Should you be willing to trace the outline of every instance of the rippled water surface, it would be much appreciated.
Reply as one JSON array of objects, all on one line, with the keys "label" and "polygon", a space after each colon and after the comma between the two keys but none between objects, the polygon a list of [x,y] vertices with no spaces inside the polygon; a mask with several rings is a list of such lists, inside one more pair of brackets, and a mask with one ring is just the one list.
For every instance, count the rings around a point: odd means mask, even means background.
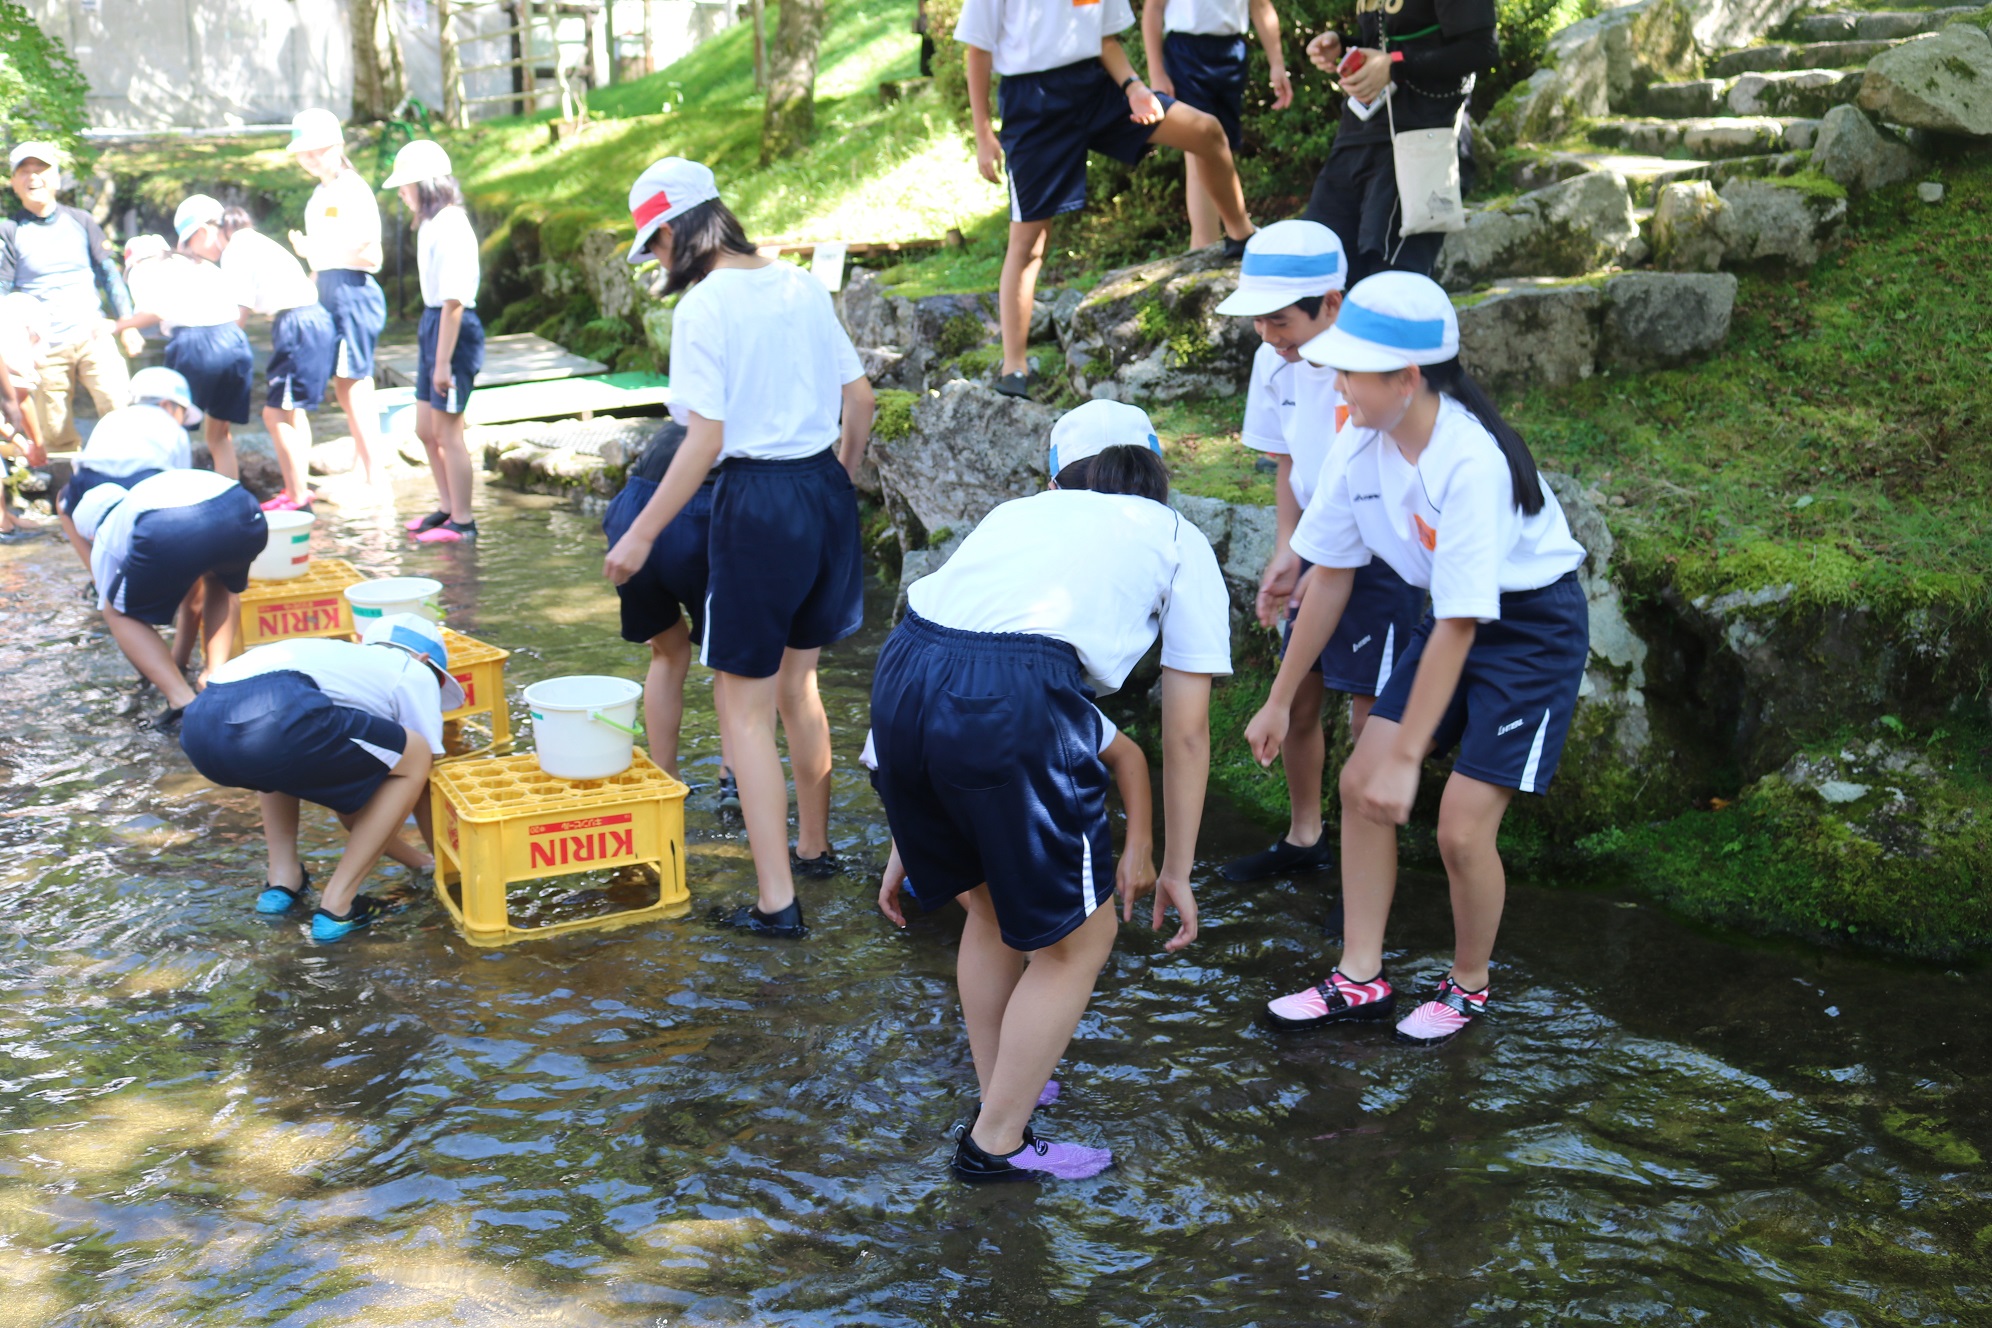
[{"label": "rippled water surface", "polygon": [[[0,1325],[960,1324],[1992,1324],[1992,1112],[1986,1097],[1991,1004],[1985,979],[1810,953],[1741,948],[1611,895],[1514,886],[1497,977],[1498,1012],[1460,1044],[1434,1052],[1400,1047],[1371,1031],[1281,1041],[1253,1024],[1260,1002],[1315,977],[1331,878],[1253,889],[1200,879],[1206,937],[1176,959],[1129,929],[1060,1072],[1067,1090],[1039,1127],[1112,1145],[1123,1164],[1099,1180],[1048,1190],[969,1191],[946,1178],[947,1132],[973,1089],[950,984],[956,919],[939,914],[898,935],[874,913],[872,877],[805,884],[815,939],[784,946],[716,933],[697,920],[705,907],[752,891],[745,844],[696,792],[689,818],[695,915],[681,921],[476,950],[428,900],[351,942],[325,948],[249,912],[263,862],[253,796],[209,786],[134,716],[156,710],[79,596],[83,573],[55,540],[0,551]],[[486,495],[482,547],[416,551],[386,513],[327,515],[316,546],[375,570],[437,574],[453,626],[513,650],[508,686],[579,670],[640,675],[640,652],[619,642],[596,521],[543,498]],[[854,759],[865,725],[865,683],[890,597],[877,596],[868,629],[825,665],[839,755],[832,834],[846,858],[878,864],[886,831]],[[1443,881],[1411,877],[1400,895],[1392,966],[1416,987],[1439,976],[1450,940]],[[717,773],[709,690],[695,686],[687,729],[694,783]],[[1205,867],[1266,837],[1214,804],[1202,848]],[[307,857],[322,877],[341,843],[325,813],[307,813]]]}]

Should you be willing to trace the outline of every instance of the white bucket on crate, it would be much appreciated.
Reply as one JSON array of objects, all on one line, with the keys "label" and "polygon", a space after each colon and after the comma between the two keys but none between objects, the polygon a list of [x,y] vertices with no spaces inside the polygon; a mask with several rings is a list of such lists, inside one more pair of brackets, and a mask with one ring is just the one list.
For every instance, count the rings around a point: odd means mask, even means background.
[{"label": "white bucket on crate", "polygon": [[441,624],[444,615],[438,598],[443,588],[441,582],[425,577],[398,577],[361,582],[346,588],[344,594],[350,603],[356,628],[363,630],[369,622],[396,613],[415,613]]},{"label": "white bucket on crate", "polygon": [[310,541],[315,515],[302,511],[270,511],[264,514],[269,536],[264,549],[251,564],[249,574],[252,580],[281,580],[299,578],[307,571],[310,559]]},{"label": "white bucket on crate", "polygon": [[543,680],[525,689],[538,763],[546,774],[573,780],[608,778],[626,771],[632,765],[637,713],[643,686],[622,677],[580,675]]}]

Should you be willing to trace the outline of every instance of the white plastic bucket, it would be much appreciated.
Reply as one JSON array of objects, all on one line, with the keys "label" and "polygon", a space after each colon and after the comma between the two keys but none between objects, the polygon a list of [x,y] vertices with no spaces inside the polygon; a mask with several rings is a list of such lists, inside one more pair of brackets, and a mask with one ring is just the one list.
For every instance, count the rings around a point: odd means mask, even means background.
[{"label": "white plastic bucket", "polygon": [[415,612],[438,624],[444,620],[438,597],[443,587],[439,581],[423,577],[400,577],[361,582],[346,588],[344,594],[351,605],[356,628],[363,629],[369,622],[390,614]]},{"label": "white plastic bucket", "polygon": [[282,580],[300,577],[307,571],[310,559],[310,539],[315,517],[312,513],[300,511],[271,511],[264,513],[269,536],[264,549],[251,564],[249,575],[253,580]]},{"label": "white plastic bucket", "polygon": [[534,743],[540,769],[551,776],[574,780],[607,778],[625,772],[632,764],[637,712],[643,686],[627,679],[609,676],[581,675],[544,680],[526,688],[525,696],[533,726]]}]

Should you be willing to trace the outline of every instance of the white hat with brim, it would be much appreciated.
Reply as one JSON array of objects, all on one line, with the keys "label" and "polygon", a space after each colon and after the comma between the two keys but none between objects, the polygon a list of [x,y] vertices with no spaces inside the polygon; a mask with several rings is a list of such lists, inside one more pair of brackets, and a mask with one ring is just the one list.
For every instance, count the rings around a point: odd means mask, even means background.
[{"label": "white hat with brim", "polygon": [[38,160],[51,167],[60,167],[65,154],[58,144],[43,140],[30,140],[16,145],[9,151],[9,172],[17,170],[24,161],[31,159]]},{"label": "white hat with brim", "polygon": [[106,516],[129,496],[129,489],[115,482],[102,482],[89,489],[69,515],[79,534],[86,540],[93,540]]},{"label": "white hat with brim", "polygon": [[189,384],[184,375],[168,367],[155,365],[141,369],[132,374],[129,385],[129,395],[134,402],[174,402],[191,411],[194,407]]},{"label": "white hat with brim", "polygon": [[183,244],[192,232],[204,225],[220,225],[224,211],[223,205],[213,197],[203,194],[195,194],[185,199],[176,210],[173,223],[176,234]]},{"label": "white hat with brim", "polygon": [[629,191],[629,209],[636,234],[628,255],[628,261],[633,267],[652,260],[647,247],[658,229],[671,220],[694,207],[720,197],[715,178],[709,168],[700,163],[676,157],[656,161],[644,170]]},{"label": "white hat with brim", "polygon": [[1216,307],[1219,314],[1240,317],[1259,317],[1280,311],[1302,299],[1315,298],[1344,288],[1347,268],[1343,246],[1333,231],[1319,223],[1302,220],[1285,220],[1261,228],[1247,241],[1237,289]]},{"label": "white hat with brim", "polygon": [[1085,403],[1066,413],[1055,423],[1051,432],[1048,456],[1049,474],[1055,478],[1062,469],[1079,461],[1086,460],[1114,446],[1143,447],[1161,455],[1161,445],[1148,414],[1138,407],[1110,400],[1096,399]]},{"label": "white hat with brim", "polygon": [[436,670],[442,689],[442,711],[449,712],[465,705],[465,696],[461,685],[448,671],[448,651],[440,626],[422,616],[410,613],[385,615],[369,623],[362,631],[361,644],[391,646],[415,654],[425,655]]},{"label": "white hat with brim", "polygon": [[395,189],[408,184],[417,184],[453,174],[452,164],[447,152],[440,144],[430,140],[413,140],[398,150],[391,173],[380,185],[381,190]]},{"label": "white hat with brim", "polygon": [[344,145],[343,127],[337,117],[329,110],[310,108],[297,113],[292,120],[292,135],[286,151],[295,154]]},{"label": "white hat with brim", "polygon": [[1459,355],[1459,331],[1456,311],[1443,289],[1427,277],[1407,272],[1381,272],[1365,279],[1348,292],[1333,328],[1301,345],[1298,353],[1312,364],[1350,372],[1391,372],[1411,366],[1442,363]]}]

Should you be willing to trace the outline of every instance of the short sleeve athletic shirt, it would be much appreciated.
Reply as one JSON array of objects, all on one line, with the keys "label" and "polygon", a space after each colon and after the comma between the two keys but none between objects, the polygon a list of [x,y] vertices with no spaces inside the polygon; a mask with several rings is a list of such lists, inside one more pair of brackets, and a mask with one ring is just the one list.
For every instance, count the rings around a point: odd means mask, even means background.
[{"label": "short sleeve athletic shirt", "polygon": [[256,314],[267,316],[318,303],[318,292],[296,256],[274,240],[249,227],[232,234],[220,260],[220,269],[234,280],[241,303]]},{"label": "short sleeve athletic shirt", "polygon": [[[378,243],[382,235],[379,207],[372,188],[355,170],[347,170],[332,181],[320,183],[310,197],[305,210],[305,232],[314,268],[320,267],[315,258],[320,255],[344,255],[369,242]],[[370,272],[379,271],[376,265],[361,270]]]},{"label": "short sleeve athletic shirt", "polygon": [[192,469],[190,441],[185,428],[156,404],[140,403],[114,410],[100,419],[82,449],[79,459],[80,465],[107,477],[119,479],[148,470]]},{"label": "short sleeve athletic shirt", "polygon": [[1306,509],[1335,440],[1349,412],[1334,384],[1338,371],[1304,361],[1289,363],[1272,347],[1263,343],[1256,354],[1251,374],[1242,437],[1247,446],[1266,453],[1292,456],[1289,482],[1299,507]]},{"label": "short sleeve athletic shirt", "polygon": [[322,639],[302,638],[256,647],[215,669],[209,679],[215,683],[237,682],[275,672],[294,671],[306,675],[335,704],[356,709],[416,731],[437,755],[444,753],[441,689],[435,671],[402,648]]},{"label": "short sleeve athletic shirt", "polygon": [[1468,91],[1464,81],[1473,71],[1419,73],[1417,66],[1437,53],[1443,43],[1464,35],[1492,30],[1496,24],[1496,0],[1357,0],[1358,42],[1344,37],[1345,48],[1377,49],[1387,35],[1392,50],[1403,50],[1406,60],[1395,67],[1389,117],[1382,110],[1365,122],[1346,106],[1337,131],[1337,144],[1379,143],[1389,141],[1391,115],[1398,130],[1450,127]]},{"label": "short sleeve athletic shirt", "polygon": [[420,225],[417,239],[419,284],[425,306],[438,309],[449,300],[458,300],[466,309],[475,307],[481,276],[478,240],[465,208],[449,205]]},{"label": "short sleeve athletic shirt", "polygon": [[1248,30],[1249,0],[1167,0],[1164,19],[1164,32],[1227,36],[1243,34]]},{"label": "short sleeve athletic shirt", "polygon": [[1021,75],[1055,69],[1100,57],[1103,39],[1117,34],[1134,25],[1134,15],[1128,0],[965,0],[954,34],[955,41],[992,53],[992,68],[998,76]]}]

